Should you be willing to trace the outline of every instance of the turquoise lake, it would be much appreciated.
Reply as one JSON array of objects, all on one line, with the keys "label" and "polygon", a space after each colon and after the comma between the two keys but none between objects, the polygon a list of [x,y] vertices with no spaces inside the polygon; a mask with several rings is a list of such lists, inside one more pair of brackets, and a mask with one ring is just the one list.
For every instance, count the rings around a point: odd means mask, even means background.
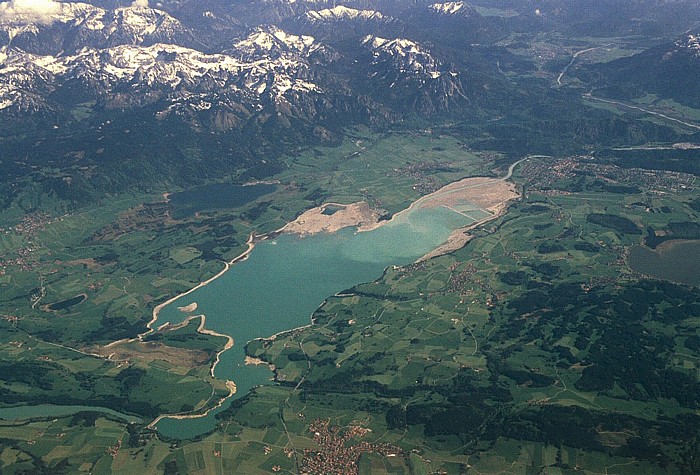
[{"label": "turquoise lake", "polygon": [[[246,260],[235,264],[220,278],[163,308],[156,326],[166,322],[179,323],[189,316],[176,308],[195,302],[199,305],[195,314],[205,314],[207,328],[234,337],[234,347],[223,353],[214,373],[217,377],[234,381],[237,387],[236,397],[242,397],[257,385],[269,383],[272,374],[266,366],[244,365],[244,346],[248,341],[309,324],[312,313],[330,296],[361,283],[378,279],[387,266],[408,264],[443,244],[454,230],[490,215],[472,206],[468,213],[462,214],[443,207],[411,210],[400,214],[383,226],[368,232],[360,232],[347,228],[333,234],[322,234],[305,237],[284,234],[257,244]],[[191,438],[212,430],[216,423],[215,414],[228,407],[229,402],[202,418],[178,420],[167,417],[158,422],[157,429],[164,435],[176,438]]]}]

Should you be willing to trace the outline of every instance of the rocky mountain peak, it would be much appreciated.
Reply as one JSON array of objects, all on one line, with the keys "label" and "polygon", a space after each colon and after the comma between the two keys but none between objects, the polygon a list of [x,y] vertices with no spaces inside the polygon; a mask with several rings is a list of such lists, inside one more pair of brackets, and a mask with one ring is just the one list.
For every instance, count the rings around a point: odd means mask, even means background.
[{"label": "rocky mountain peak", "polygon": [[268,58],[277,58],[286,53],[299,54],[305,56],[322,47],[312,36],[302,35],[299,36],[287,33],[279,28],[274,26],[266,26],[256,28],[245,38],[234,42],[231,49],[226,50],[226,52],[240,58],[248,60]]},{"label": "rocky mountain peak", "polygon": [[360,10],[340,5],[333,7],[333,8],[307,12],[304,16],[308,21],[315,22],[347,20],[377,20],[381,21],[389,19],[379,12],[372,10]]},{"label": "rocky mountain peak", "polygon": [[429,51],[417,43],[411,40],[402,38],[388,39],[375,36],[367,36],[362,41],[364,46],[371,49],[373,57],[373,63],[376,64],[386,61],[392,62],[401,72],[410,73],[417,75],[425,75],[433,79],[438,77],[442,74],[439,62],[431,55]]},{"label": "rocky mountain peak", "polygon": [[700,34],[688,34],[686,38],[677,42],[676,44],[679,48],[684,49],[692,54],[696,57],[700,57]]},{"label": "rocky mountain peak", "polygon": [[429,5],[428,9],[429,8],[433,13],[448,15],[455,15],[457,14],[466,16],[472,14],[474,11],[472,7],[461,1],[454,2],[436,3]]}]

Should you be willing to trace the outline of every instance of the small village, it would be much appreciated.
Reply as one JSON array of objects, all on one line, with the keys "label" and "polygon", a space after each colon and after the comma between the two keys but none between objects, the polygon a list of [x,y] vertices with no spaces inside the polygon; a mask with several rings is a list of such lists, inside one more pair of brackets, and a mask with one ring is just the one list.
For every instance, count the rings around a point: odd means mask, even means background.
[{"label": "small village", "polygon": [[559,181],[573,178],[577,175],[589,175],[608,183],[616,183],[629,186],[640,186],[650,190],[655,194],[678,193],[692,190],[695,185],[696,177],[691,174],[681,172],[661,170],[653,170],[638,168],[627,168],[595,162],[591,156],[579,156],[556,160],[529,160],[523,163],[520,173],[523,177],[527,177],[527,185],[539,188],[553,188],[545,194],[569,194],[566,190],[558,189],[554,184]]},{"label": "small village", "polygon": [[309,430],[314,433],[313,439],[320,446],[318,451],[306,449],[302,463],[301,473],[320,475],[333,473],[339,475],[354,475],[358,473],[358,460],[363,453],[376,453],[388,457],[400,456],[402,452],[400,448],[388,443],[372,443],[363,441],[356,444],[350,445],[351,440],[360,438],[366,435],[371,430],[358,425],[351,425],[345,428],[330,425],[330,419],[317,419],[310,424]]},{"label": "small village", "polygon": [[444,164],[424,161],[407,165],[405,167],[394,169],[390,176],[410,176],[415,182],[413,189],[422,195],[426,195],[435,192],[441,187],[437,180],[430,175],[437,170],[448,167]]},{"label": "small village", "polygon": [[57,220],[48,214],[39,212],[39,213],[26,214],[17,225],[6,228],[0,228],[0,235],[18,235],[22,238],[23,246],[16,249],[11,249],[4,253],[0,254],[0,276],[6,275],[6,268],[15,267],[22,271],[32,271],[36,266],[32,254],[38,250],[38,246],[31,241],[37,233],[44,230],[50,224]]}]

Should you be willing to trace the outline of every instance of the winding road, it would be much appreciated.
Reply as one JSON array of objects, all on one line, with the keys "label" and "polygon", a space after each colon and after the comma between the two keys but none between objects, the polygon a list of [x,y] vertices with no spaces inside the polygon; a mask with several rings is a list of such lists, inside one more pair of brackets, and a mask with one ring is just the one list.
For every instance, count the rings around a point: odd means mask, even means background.
[{"label": "winding road", "polygon": [[545,155],[529,155],[515,162],[509,166],[507,173],[504,177],[499,180],[504,181],[509,180],[512,176],[514,172],[515,167],[519,164],[531,158],[552,158],[551,156]]},{"label": "winding road", "polygon": [[606,45],[589,48],[582,50],[578,51],[574,53],[573,57],[569,63],[562,71],[559,75],[557,79],[557,83],[559,86],[563,85],[561,81],[563,77],[568,71],[570,67],[574,64],[579,55],[602,48],[612,46],[612,45],[608,44],[610,45]]},{"label": "winding road", "polygon": [[666,115],[658,112],[653,111],[634,105],[624,103],[618,101],[599,98],[594,96],[590,92],[583,95],[584,98],[589,99],[600,102],[611,104],[636,110],[652,115],[660,117],[664,119],[669,120],[694,129],[700,130],[700,125],[695,124],[691,123],[672,117]]}]

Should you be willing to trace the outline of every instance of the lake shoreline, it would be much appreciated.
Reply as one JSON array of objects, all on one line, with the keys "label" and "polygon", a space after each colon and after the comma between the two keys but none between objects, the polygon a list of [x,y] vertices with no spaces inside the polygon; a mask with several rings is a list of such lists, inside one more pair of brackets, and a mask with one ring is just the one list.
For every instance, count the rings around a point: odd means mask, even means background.
[{"label": "lake shoreline", "polygon": [[[171,322],[166,322],[156,328],[153,327],[158,321],[160,311],[167,306],[209,284],[224,275],[235,263],[243,261],[248,257],[254,248],[256,243],[268,238],[272,233],[260,236],[251,233],[246,243],[246,250],[231,260],[224,262],[224,268],[216,274],[183,293],[179,294],[156,306],[152,312],[152,318],[146,325],[147,331],[140,334],[137,337],[119,340],[107,344],[104,348],[108,348],[127,343],[138,341],[143,342],[144,338],[155,332],[169,327]],[[215,379],[214,372],[220,360],[222,354],[234,346],[234,340],[232,336],[221,333],[205,328],[206,322],[206,316],[202,314],[187,317],[183,322],[173,325],[171,329],[181,328],[196,318],[200,318],[200,324],[197,331],[202,334],[226,338],[227,342],[221,350],[216,353],[216,358],[210,369],[210,376]],[[236,384],[232,381],[226,379],[225,384],[229,390],[229,394],[219,400],[217,404],[211,407],[201,414],[162,414],[149,424],[148,428],[153,428],[158,422],[165,418],[184,419],[204,417],[213,410],[222,406],[226,400],[232,397],[236,392]]]},{"label": "lake shoreline", "polygon": [[[295,235],[301,238],[318,234],[332,234],[346,228],[355,227],[358,233],[377,229],[387,224],[398,221],[418,208],[435,208],[444,207],[460,213],[450,207],[455,199],[467,201],[475,197],[481,210],[488,210],[491,214],[464,227],[454,230],[445,242],[433,250],[418,258],[417,262],[454,251],[466,244],[471,236],[463,242],[453,237],[460,235],[464,236],[466,232],[503,215],[512,201],[520,196],[515,190],[513,184],[506,183],[512,171],[508,175],[500,178],[480,177],[469,177],[449,183],[435,192],[418,198],[405,209],[395,214],[389,219],[381,219],[381,214],[376,210],[372,210],[366,202],[353,203],[349,204],[327,203],[303,212],[293,221],[274,231],[259,236],[252,232],[246,244],[248,249],[230,261],[224,263],[224,268],[218,273],[185,292],[174,297],[160,304],[154,308],[151,321],[147,325],[148,331],[138,336],[139,341],[153,332],[162,309],[184,297],[209,284],[222,276],[236,263],[246,260],[257,243],[277,237],[283,234]],[[163,414],[148,426],[153,428],[157,422],[165,418],[188,419],[205,417],[213,410],[222,406],[224,402],[235,394],[235,388],[215,406],[200,414]],[[206,318],[201,314],[202,319],[198,332],[228,338],[230,344],[217,353],[216,361],[211,368],[212,378],[222,353],[233,347],[233,337],[204,328]],[[274,340],[282,335],[307,328],[314,325],[312,312],[311,321],[307,324],[280,331],[270,336],[261,336],[250,340]],[[275,372],[270,363],[250,358],[244,348],[247,364],[264,362]],[[329,214],[324,213],[328,207],[337,207],[341,209]],[[227,384],[235,385],[232,381],[226,380]],[[197,317],[188,317],[188,321]],[[345,216],[343,211],[349,211]]]}]

